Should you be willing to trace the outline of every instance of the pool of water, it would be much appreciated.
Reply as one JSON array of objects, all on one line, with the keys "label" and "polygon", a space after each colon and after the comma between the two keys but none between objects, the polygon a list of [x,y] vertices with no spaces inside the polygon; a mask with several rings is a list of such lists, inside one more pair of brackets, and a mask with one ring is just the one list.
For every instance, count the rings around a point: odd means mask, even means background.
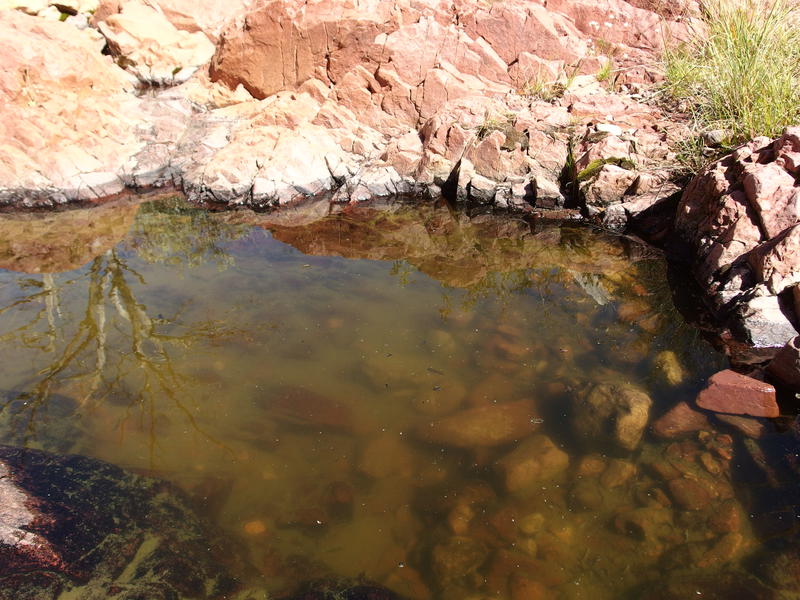
[{"label": "pool of water", "polygon": [[0,442],[88,455],[177,483],[238,550],[249,567],[241,576],[248,585],[276,594],[289,593],[305,580],[334,576],[368,578],[408,598],[641,598],[666,578],[736,572],[761,543],[748,517],[751,508],[730,464],[743,435],[715,426],[678,442],[654,438],[648,424],[680,400],[690,400],[725,360],[675,310],[662,257],[639,243],[572,224],[458,213],[436,204],[319,209],[315,217],[262,215],[246,211],[210,213],[172,198],[45,215],[0,215],[0,388],[7,399],[0,414]]}]

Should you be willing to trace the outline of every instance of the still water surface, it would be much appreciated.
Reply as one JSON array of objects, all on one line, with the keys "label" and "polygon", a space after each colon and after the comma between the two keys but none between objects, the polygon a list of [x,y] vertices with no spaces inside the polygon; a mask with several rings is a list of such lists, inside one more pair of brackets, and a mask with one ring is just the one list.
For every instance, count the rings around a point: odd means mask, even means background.
[{"label": "still water surface", "polygon": [[[328,576],[367,577],[409,598],[617,598],[663,579],[665,573],[707,573],[734,568],[757,544],[729,477],[730,438],[712,429],[678,444],[656,440],[648,430],[632,451],[609,433],[590,435],[580,400],[599,384],[634,387],[651,400],[650,421],[680,400],[690,399],[725,361],[681,317],[672,304],[664,260],[641,245],[569,224],[543,224],[487,215],[471,218],[434,205],[347,209],[304,223],[246,212],[209,213],[170,199],[50,215],[2,215],[0,290],[0,388],[25,395],[2,410],[0,437],[6,443],[88,455],[177,483],[236,546],[252,569],[243,575],[251,586],[288,594],[302,580]],[[702,483],[688,500],[674,478]]]}]

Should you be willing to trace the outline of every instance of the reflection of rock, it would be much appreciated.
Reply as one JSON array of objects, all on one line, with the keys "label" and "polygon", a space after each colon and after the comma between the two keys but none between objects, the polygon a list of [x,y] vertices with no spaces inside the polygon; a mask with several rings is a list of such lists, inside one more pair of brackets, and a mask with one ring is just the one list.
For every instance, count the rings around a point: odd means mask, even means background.
[{"label": "reflection of rock", "polygon": [[532,432],[538,425],[531,401],[526,400],[485,406],[460,411],[451,416],[433,421],[421,423],[416,429],[417,436],[425,440],[436,444],[466,448],[497,446],[517,440]]},{"label": "reflection of rock", "polygon": [[572,424],[575,433],[588,442],[602,442],[615,444],[626,450],[632,450],[638,445],[647,424],[652,399],[640,389],[628,384],[614,384],[602,383],[596,385],[581,395],[574,397]]},{"label": "reflection of rock", "polygon": [[0,598],[11,598],[7,593],[11,589],[15,600],[44,600],[68,594],[78,598],[125,598],[144,597],[155,600],[178,597],[195,598],[218,598],[236,591],[234,581],[221,569],[219,548],[216,542],[207,538],[202,525],[190,511],[176,490],[161,482],[132,475],[106,463],[79,456],[62,457],[41,452],[0,446],[0,500]]},{"label": "reflection of rock", "polygon": [[[614,237],[601,235],[579,227],[560,227],[558,221],[538,226],[542,230],[534,230],[528,223],[498,215],[479,215],[469,219],[454,215],[444,205],[410,206],[398,202],[386,207],[350,206],[343,214],[317,218],[300,226],[276,223],[273,216],[244,212],[240,214],[254,225],[269,229],[275,238],[296,248],[306,254],[378,260],[405,260],[427,275],[451,287],[485,289],[499,284],[488,277],[493,274],[513,274],[523,269],[535,269],[525,275],[526,280],[551,277],[551,270],[557,268],[568,270],[573,277],[583,282],[582,273],[597,281],[628,270],[632,263],[650,258],[635,253],[637,246],[628,249]],[[604,294],[613,296],[612,289],[604,282]],[[547,265],[547,272],[535,271],[538,265]]]},{"label": "reflection of rock", "polygon": [[0,268],[27,273],[56,273],[77,269],[116,245],[130,229],[140,204],[134,202],[119,201],[88,208],[75,209],[54,213],[20,213],[0,215]]}]

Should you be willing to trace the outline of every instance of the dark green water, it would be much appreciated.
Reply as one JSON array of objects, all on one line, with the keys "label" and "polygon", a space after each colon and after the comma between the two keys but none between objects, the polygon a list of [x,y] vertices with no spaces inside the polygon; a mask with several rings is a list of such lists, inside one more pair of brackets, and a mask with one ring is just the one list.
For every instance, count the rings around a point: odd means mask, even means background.
[{"label": "dark green water", "polygon": [[[655,440],[647,429],[633,451],[606,436],[587,435],[579,423],[580,402],[597,384],[632,385],[652,401],[649,422],[680,400],[690,399],[725,362],[674,309],[662,258],[638,244],[569,224],[544,226],[492,215],[470,219],[437,206],[356,208],[298,225],[247,212],[207,213],[172,200],[50,215],[0,215],[0,320],[0,388],[24,394],[25,401],[5,405],[0,422],[2,442],[91,456],[169,480],[186,490],[252,566],[247,583],[277,593],[289,592],[301,581],[322,576],[364,576],[410,598],[620,598],[668,578],[731,572],[760,547],[729,471],[729,450],[742,436],[717,427],[676,444]],[[663,463],[706,487],[696,508],[678,500]],[[508,422],[519,431],[476,442]],[[448,419],[461,418],[444,438],[435,434]],[[720,513],[737,523],[716,524]]]}]

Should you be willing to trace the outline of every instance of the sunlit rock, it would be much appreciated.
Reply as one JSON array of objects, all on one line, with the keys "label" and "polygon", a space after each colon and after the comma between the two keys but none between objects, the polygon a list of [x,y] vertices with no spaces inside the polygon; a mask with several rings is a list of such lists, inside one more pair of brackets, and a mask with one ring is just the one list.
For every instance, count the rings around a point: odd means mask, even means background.
[{"label": "sunlit rock", "polygon": [[775,397],[775,388],[771,385],[728,369],[718,372],[709,379],[708,386],[696,397],[698,406],[714,412],[747,415],[758,417],[777,417],[780,413]]},{"label": "sunlit rock", "polygon": [[109,16],[98,24],[99,31],[105,36],[112,54],[117,58],[118,63],[134,74],[143,82],[159,85],[185,81],[201,66],[209,61],[214,52],[214,44],[201,32],[190,33],[178,30],[160,11],[148,5],[131,0],[123,4],[120,12]]}]

